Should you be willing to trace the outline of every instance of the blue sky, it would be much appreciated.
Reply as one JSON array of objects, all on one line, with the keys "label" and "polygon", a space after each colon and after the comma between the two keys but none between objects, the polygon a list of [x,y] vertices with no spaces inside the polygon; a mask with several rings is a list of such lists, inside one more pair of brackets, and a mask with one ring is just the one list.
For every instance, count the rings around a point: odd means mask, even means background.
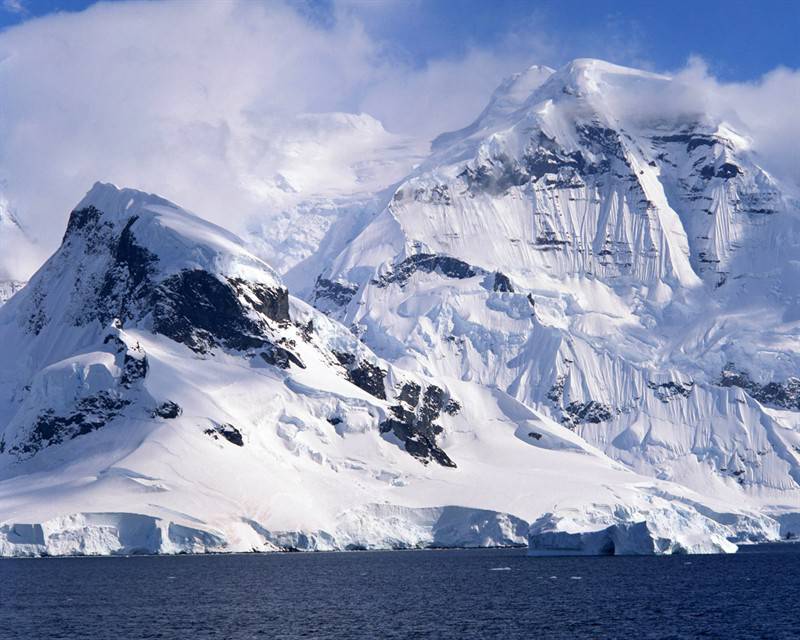
[{"label": "blue sky", "polygon": [[[800,68],[800,48],[797,41],[800,30],[800,2],[793,0],[647,0],[629,1],[590,0],[432,0],[421,3],[395,2],[396,11],[375,12],[379,17],[367,23],[376,35],[407,51],[420,64],[430,58],[460,54],[468,47],[525,46],[526,32],[540,38],[545,34],[558,41],[560,57],[601,57],[615,62],[653,66],[667,71],[681,67],[690,55],[699,55],[706,60],[717,77],[728,80],[750,80],[780,65]],[[363,15],[369,17],[363,3],[355,3]],[[544,62],[555,65],[566,61],[559,59]],[[326,3],[313,1],[313,5],[324,7]]]},{"label": "blue sky", "polygon": [[[779,65],[800,68],[800,47],[797,42],[800,25],[800,0],[676,0],[664,1],[556,0],[369,0],[334,3],[329,0],[291,0],[291,4],[321,28],[331,28],[339,11],[355,14],[372,37],[383,44],[386,55],[420,67],[433,60],[460,57],[473,46],[490,50],[516,48],[521,52],[530,49],[531,56],[551,58],[532,61],[558,65],[573,57],[600,57],[621,63],[670,70],[683,66],[691,54],[703,57],[716,77],[728,81],[754,79]],[[0,0],[4,9],[0,14],[0,29],[57,11],[79,11],[95,3],[90,0]]]}]

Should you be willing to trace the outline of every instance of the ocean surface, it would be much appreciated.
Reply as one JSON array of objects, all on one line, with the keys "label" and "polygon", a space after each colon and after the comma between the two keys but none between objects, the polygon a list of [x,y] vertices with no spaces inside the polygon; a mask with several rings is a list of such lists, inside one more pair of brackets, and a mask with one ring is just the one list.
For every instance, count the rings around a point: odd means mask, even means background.
[{"label": "ocean surface", "polygon": [[194,640],[204,639],[387,638],[485,639],[596,638],[800,638],[800,544],[780,544],[745,548],[734,556],[531,558],[522,550],[475,550],[265,554],[156,557],[0,560],[0,638],[28,639],[65,638],[87,640],[148,638]]}]

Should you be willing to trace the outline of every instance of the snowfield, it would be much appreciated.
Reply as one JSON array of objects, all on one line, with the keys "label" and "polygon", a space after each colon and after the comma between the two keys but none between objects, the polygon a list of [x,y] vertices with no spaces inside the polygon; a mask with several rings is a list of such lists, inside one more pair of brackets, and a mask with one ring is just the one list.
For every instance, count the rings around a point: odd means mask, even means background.
[{"label": "snowfield", "polygon": [[[662,92],[670,78],[590,60],[578,60],[557,71],[536,66],[505,81],[473,125],[438,137],[429,156],[391,189],[366,169],[384,165],[370,154],[362,174],[325,177],[326,182],[358,183],[338,201],[296,203],[275,236],[266,223],[243,240],[157,196],[98,182],[70,215],[62,246],[0,310],[0,555],[61,555],[525,545],[533,555],[707,553],[734,552],[739,544],[800,535],[799,239],[797,199],[760,168],[744,133],[703,113],[670,120],[628,112],[616,97],[621,88]],[[364,128],[389,145],[392,171],[403,146],[367,117],[336,115],[336,126]],[[299,161],[289,179],[300,186],[306,178]]]}]

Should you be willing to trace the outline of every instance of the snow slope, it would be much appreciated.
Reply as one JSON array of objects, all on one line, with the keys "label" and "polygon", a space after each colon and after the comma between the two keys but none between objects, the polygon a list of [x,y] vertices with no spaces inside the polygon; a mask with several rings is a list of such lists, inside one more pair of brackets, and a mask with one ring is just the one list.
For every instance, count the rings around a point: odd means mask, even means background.
[{"label": "snow slope", "polygon": [[[502,84],[484,113],[469,128],[439,137],[430,158],[395,189],[380,215],[362,227],[358,235],[317,273],[307,275],[315,284],[308,300],[352,329],[378,355],[400,366],[445,381],[501,390],[525,406],[565,426],[616,461],[644,476],[675,482],[708,498],[746,506],[781,521],[783,535],[798,534],[793,514],[800,508],[800,419],[797,267],[800,250],[797,200],[760,167],[746,135],[710,114],[636,112],[617,98],[636,92],[658,95],[668,91],[671,78],[593,60],[577,60],[552,73],[536,68]],[[625,524],[638,508],[633,502],[604,524]],[[537,532],[570,520],[557,512]],[[602,513],[618,513],[614,504],[602,506]]]},{"label": "snow slope", "polygon": [[[298,549],[338,549],[527,544],[531,521],[544,533],[573,532],[578,521],[546,516],[578,505],[597,505],[582,512],[581,530],[607,528],[609,504],[631,522],[646,522],[649,530],[637,534],[638,551],[685,550],[703,552],[735,550],[727,539],[771,539],[778,535],[776,522],[750,509],[637,473],[616,462],[565,427],[526,406],[502,389],[449,375],[437,378],[409,359],[413,371],[377,356],[341,325],[288,293],[280,278],[233,235],[154,195],[97,183],[70,215],[62,246],[0,312],[0,549],[1,555],[159,553]],[[531,530],[533,545],[552,552],[565,544],[549,542]]]}]

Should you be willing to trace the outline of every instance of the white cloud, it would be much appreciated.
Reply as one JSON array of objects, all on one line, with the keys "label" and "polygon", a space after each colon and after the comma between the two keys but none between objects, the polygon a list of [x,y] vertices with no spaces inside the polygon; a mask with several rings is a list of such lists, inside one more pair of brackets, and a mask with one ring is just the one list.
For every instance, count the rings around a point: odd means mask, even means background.
[{"label": "white cloud", "polygon": [[737,83],[721,82],[711,75],[705,60],[693,56],[684,68],[672,73],[673,81],[660,92],[623,92],[610,97],[618,101],[618,107],[642,117],[676,118],[680,119],[709,117],[726,122],[751,140],[753,150],[759,157],[759,163],[790,187],[800,187],[800,119],[797,114],[800,103],[800,71],[779,67],[753,82]]},{"label": "white cloud", "polygon": [[[306,113],[369,111],[392,130],[431,137],[442,129],[461,126],[477,111],[500,75],[513,69],[509,62],[478,51],[463,60],[440,63],[418,71],[388,59],[354,15],[343,15],[329,28],[316,27],[292,9],[279,3],[227,2],[188,3],[171,1],[100,4],[80,13],[58,14],[34,20],[0,33],[0,176],[9,200],[49,253],[60,239],[67,211],[97,179],[157,192],[213,220],[236,228],[245,216],[263,210],[266,204],[259,178],[268,181],[288,164],[297,168],[297,153],[324,145],[325,132],[305,130],[296,116]],[[311,173],[317,161],[325,163],[321,175],[341,159],[321,153],[307,159]]]},{"label": "white cloud", "polygon": [[23,0],[2,0],[2,8],[6,11],[12,13],[18,14],[22,14],[27,13],[27,10],[22,1]]}]

